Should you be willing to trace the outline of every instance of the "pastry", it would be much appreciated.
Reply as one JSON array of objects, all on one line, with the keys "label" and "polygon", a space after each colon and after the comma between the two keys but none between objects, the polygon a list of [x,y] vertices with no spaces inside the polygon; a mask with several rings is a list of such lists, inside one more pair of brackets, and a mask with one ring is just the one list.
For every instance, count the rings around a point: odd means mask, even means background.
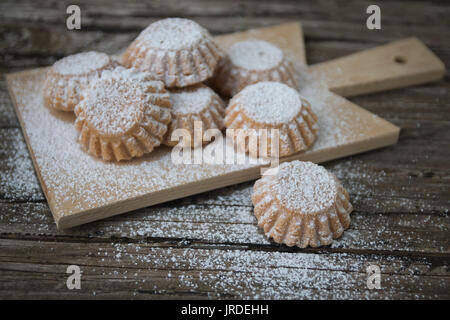
[{"label": "pastry", "polygon": [[[177,138],[172,141],[172,133],[178,129],[186,129],[190,134],[190,146],[195,147],[208,142],[203,136],[206,130],[215,128],[221,130],[223,129],[223,119],[225,111],[225,107],[224,103],[218,95],[210,88],[203,84],[199,84],[191,87],[170,90],[170,98],[172,105],[172,119],[163,143],[171,147],[179,143]],[[194,128],[199,131],[199,139],[194,140]],[[195,125],[194,121],[199,121],[199,125]],[[182,141],[188,142],[186,139]]]},{"label": "pastry", "polygon": [[107,54],[92,51],[72,55],[64,58],[58,61],[48,70],[44,84],[43,94],[44,98],[44,103],[47,107],[67,111],[72,111],[80,99],[80,93],[82,89],[87,86],[92,79],[99,76],[103,70],[113,69],[116,65]]},{"label": "pastry", "polygon": [[[242,151],[248,152],[252,155],[264,157],[263,144],[267,145],[267,153],[276,157],[276,151],[272,150],[275,142],[279,144],[279,156],[285,156],[308,149],[314,142],[318,133],[317,117],[312,110],[308,102],[294,89],[284,84],[275,82],[261,82],[247,87],[231,99],[227,108],[224,122],[227,129],[236,129],[232,131],[227,130],[227,135],[237,141],[240,134],[250,137],[255,135],[258,143],[250,143],[246,140],[244,145],[238,142],[238,148]],[[260,129],[277,129],[279,134],[279,141],[273,141],[270,131],[265,137]]]},{"label": "pastry", "polygon": [[235,43],[229,49],[225,58],[220,63],[213,80],[214,86],[222,95],[230,97],[235,95],[247,86],[258,82],[267,81],[281,82],[295,88],[296,84],[294,67],[290,61],[286,59],[282,51],[277,47],[269,42],[258,40],[248,40]]},{"label": "pastry", "polygon": [[260,226],[266,235],[278,243],[283,243],[289,246],[297,246],[303,248],[308,246],[315,247],[332,244],[332,240],[340,237],[350,224],[350,214],[352,210],[352,206],[349,201],[349,195],[335,176],[323,167],[310,162],[293,161],[288,163],[282,163],[275,174],[270,174],[270,168],[261,179],[257,180],[253,188],[252,201],[254,205],[254,212]]},{"label": "pastry", "polygon": [[155,147],[160,145],[164,135],[167,131],[171,118],[170,109],[171,105],[169,94],[165,89],[162,82],[152,80],[149,74],[135,70],[119,67],[111,71],[104,71],[99,79],[93,81],[90,87],[82,91],[82,99],[75,109],[76,118],[75,125],[80,132],[79,141],[88,153],[107,161],[119,161],[141,156],[145,153],[151,152]]},{"label": "pastry", "polygon": [[217,65],[223,54],[214,42],[208,31],[193,21],[187,19],[175,18],[168,18],[156,22],[148,26],[127,49],[123,56],[122,61],[123,65],[127,67],[133,67],[150,72],[154,79],[163,81],[167,87],[184,87],[199,83],[211,77]]}]

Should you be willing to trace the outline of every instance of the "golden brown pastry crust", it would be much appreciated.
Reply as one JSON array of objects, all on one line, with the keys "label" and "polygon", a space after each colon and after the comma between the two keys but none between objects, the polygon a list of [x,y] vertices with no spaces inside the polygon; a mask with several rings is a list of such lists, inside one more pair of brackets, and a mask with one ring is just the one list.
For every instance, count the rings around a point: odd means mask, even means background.
[{"label": "golden brown pastry crust", "polygon": [[223,54],[210,35],[208,31],[193,21],[187,19],[175,18],[168,18],[156,22],[148,26],[131,44],[127,49],[122,58],[123,65],[127,67],[134,67],[149,72],[153,78],[164,82],[166,87],[170,88],[177,87],[185,87],[199,83],[211,77],[216,69],[217,65]]}]

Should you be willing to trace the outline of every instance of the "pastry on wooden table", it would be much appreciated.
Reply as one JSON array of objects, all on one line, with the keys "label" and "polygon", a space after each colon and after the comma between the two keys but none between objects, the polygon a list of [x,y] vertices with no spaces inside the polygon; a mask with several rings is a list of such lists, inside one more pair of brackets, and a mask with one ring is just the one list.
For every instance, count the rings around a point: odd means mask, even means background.
[{"label": "pastry on wooden table", "polygon": [[[309,103],[294,89],[284,84],[276,82],[260,82],[247,87],[231,99],[227,108],[224,122],[227,129],[241,129],[233,132],[226,131],[229,136],[238,142],[238,148],[255,156],[261,156],[261,150],[267,147],[267,153],[271,155],[277,155],[271,146],[276,146],[270,131],[277,128],[279,135],[279,156],[285,156],[308,149],[315,142],[318,131],[317,117],[312,110]],[[238,138],[241,134],[248,137],[255,136],[258,143],[251,143],[252,139],[246,140],[245,144],[239,143]],[[261,129],[266,129],[268,133],[263,137]]]},{"label": "pastry on wooden table", "polygon": [[[167,133],[163,142],[165,145],[174,146],[178,143],[178,138],[172,137],[172,133],[178,129],[183,129],[190,133],[190,141],[183,139],[184,145],[188,145],[195,147],[210,141],[203,138],[206,130],[215,128],[219,130],[223,130],[223,119],[225,111],[225,107],[224,103],[218,95],[210,88],[203,84],[199,84],[194,86],[170,90],[170,98],[172,105],[172,119]],[[194,140],[194,129],[198,130],[199,139]],[[195,125],[195,121],[198,121],[198,125]]]},{"label": "pastry on wooden table", "polygon": [[228,49],[226,57],[221,61],[213,79],[214,86],[222,95],[232,97],[247,86],[258,82],[267,81],[271,81],[284,83],[292,87],[296,87],[295,71],[292,64],[284,55],[283,51],[274,45],[268,42],[259,40],[248,40],[235,43]]},{"label": "pastry on wooden table", "polygon": [[58,61],[48,70],[44,84],[43,94],[44,98],[44,103],[47,107],[67,111],[73,111],[75,106],[80,100],[80,93],[83,88],[87,86],[92,79],[98,77],[103,70],[108,70],[112,69],[117,65],[107,54],[93,51],[89,52],[85,52],[68,56]]},{"label": "pastry on wooden table", "polygon": [[75,109],[76,118],[75,125],[80,132],[79,141],[84,148],[92,155],[107,161],[114,161],[127,160],[151,152],[155,147],[159,146],[168,128],[171,118],[170,108],[171,106],[169,94],[162,82],[151,80],[151,76],[147,73],[119,67],[111,71],[104,71],[99,79],[92,82],[90,87],[82,91],[82,99]]},{"label": "pastry on wooden table", "polygon": [[332,244],[332,240],[340,237],[350,224],[350,214],[352,210],[352,206],[349,201],[349,195],[335,176],[323,167],[310,162],[293,161],[286,163],[282,163],[275,174],[270,174],[270,168],[261,179],[257,180],[253,188],[252,201],[254,205],[254,212],[260,226],[266,235],[278,243],[304,248],[309,246],[314,247]]},{"label": "pastry on wooden table", "polygon": [[208,31],[193,21],[187,19],[177,18],[168,18],[156,22],[148,26],[131,44],[123,55],[122,64],[128,67],[133,67],[150,72],[154,79],[163,81],[167,87],[184,87],[202,82],[212,76],[217,65],[223,54],[214,41]]}]

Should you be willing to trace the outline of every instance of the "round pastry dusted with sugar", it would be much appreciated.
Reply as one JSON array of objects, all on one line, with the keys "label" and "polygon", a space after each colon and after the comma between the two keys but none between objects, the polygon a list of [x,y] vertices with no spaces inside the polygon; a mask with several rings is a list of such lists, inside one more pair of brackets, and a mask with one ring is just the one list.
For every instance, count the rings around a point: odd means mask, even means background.
[{"label": "round pastry dusted with sugar", "polygon": [[[278,156],[285,156],[308,149],[314,142],[318,132],[317,117],[312,110],[309,103],[294,89],[284,84],[276,82],[260,82],[247,87],[231,99],[227,108],[224,122],[227,129],[236,129],[232,131],[227,130],[227,135],[235,140],[240,150],[247,152],[254,156],[266,157],[262,151],[266,150],[270,157],[277,156],[273,148],[278,145]],[[240,137],[248,137],[248,139],[240,139]]]},{"label": "round pastry dusted with sugar", "polygon": [[167,87],[184,87],[199,83],[211,77],[217,65],[223,54],[217,46],[208,31],[193,21],[187,19],[177,18],[168,18],[156,22],[148,26],[127,49],[122,58],[122,63],[128,67],[133,67],[150,72],[154,79],[163,81]]},{"label": "round pastry dusted with sugar", "polygon": [[151,152],[155,147],[160,145],[164,135],[167,131],[171,118],[170,109],[171,105],[169,95],[162,82],[152,80],[149,74],[135,70],[119,67],[111,71],[104,71],[99,79],[92,82],[90,87],[82,91],[82,99],[75,109],[76,118],[75,126],[80,132],[79,141],[84,148],[92,155],[107,161],[114,161],[127,160]]},{"label": "round pastry dusted with sugar", "polygon": [[116,64],[107,54],[93,51],[89,52],[85,52],[68,56],[56,62],[47,72],[43,90],[44,103],[47,107],[67,111],[73,111],[75,106],[80,100],[80,94],[82,89],[88,86],[91,80],[98,77],[103,70],[109,70],[114,68]]},{"label": "round pastry dusted with sugar", "polygon": [[[170,90],[170,98],[172,105],[172,119],[167,133],[163,142],[165,145],[174,146],[178,143],[180,137],[176,131],[177,137],[173,136],[174,131],[178,129],[186,130],[185,133],[188,133],[188,137],[184,137],[182,141],[183,146],[189,146],[196,147],[211,141],[206,139],[204,135],[208,129],[214,129],[223,130],[223,119],[225,111],[225,107],[224,103],[218,95],[211,89],[202,83],[191,87]],[[194,139],[194,132],[197,131],[198,139]]]},{"label": "round pastry dusted with sugar", "polygon": [[259,40],[248,40],[235,43],[227,50],[227,55],[220,63],[213,80],[214,86],[225,96],[233,96],[247,86],[258,82],[267,81],[271,81],[284,83],[292,87],[296,87],[295,71],[292,64],[284,55],[283,51],[274,45],[268,42]]},{"label": "round pastry dusted with sugar", "polygon": [[281,164],[276,172],[270,172],[277,168],[268,170],[264,176],[255,183],[252,195],[252,200],[254,207],[254,212],[260,226],[266,235],[278,243],[283,243],[289,246],[297,246],[303,248],[310,246],[315,247],[332,244],[332,240],[340,237],[350,224],[350,214],[352,210],[352,206],[349,201],[349,195],[335,176],[323,167],[310,162],[294,161]]}]

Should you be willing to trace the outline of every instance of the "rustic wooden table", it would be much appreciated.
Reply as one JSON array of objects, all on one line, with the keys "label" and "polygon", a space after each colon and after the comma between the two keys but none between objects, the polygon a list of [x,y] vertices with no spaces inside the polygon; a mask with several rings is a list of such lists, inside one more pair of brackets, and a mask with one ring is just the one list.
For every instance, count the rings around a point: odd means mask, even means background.
[{"label": "rustic wooden table", "polygon": [[[408,36],[418,36],[449,66],[450,6],[443,1],[408,2],[399,0],[381,4],[382,30],[368,30],[365,25],[367,1],[323,1],[310,3],[291,1],[154,1],[144,4],[139,1],[48,1],[4,1],[0,3],[0,172],[0,298],[302,298],[358,298],[404,298],[450,299],[450,274],[448,268],[450,260],[450,82],[448,77],[437,83],[355,98],[351,100],[403,128],[396,146],[326,163],[326,167],[337,175],[350,192],[354,209],[351,228],[330,246],[318,249],[299,249],[276,245],[266,239],[256,226],[250,198],[253,183],[242,184],[148,208],[66,231],[57,230],[35,174],[6,86],[4,73],[48,65],[63,56],[88,49],[114,53],[123,48],[150,22],[166,16],[185,16],[196,20],[216,34],[291,21],[301,21],[304,27],[309,63],[317,63]],[[80,5],[82,14],[81,31],[66,31],[66,7],[74,2]],[[79,265],[82,272],[81,290],[68,290],[66,286],[68,265]],[[377,264],[381,270],[381,289],[368,289],[366,267]]]}]

